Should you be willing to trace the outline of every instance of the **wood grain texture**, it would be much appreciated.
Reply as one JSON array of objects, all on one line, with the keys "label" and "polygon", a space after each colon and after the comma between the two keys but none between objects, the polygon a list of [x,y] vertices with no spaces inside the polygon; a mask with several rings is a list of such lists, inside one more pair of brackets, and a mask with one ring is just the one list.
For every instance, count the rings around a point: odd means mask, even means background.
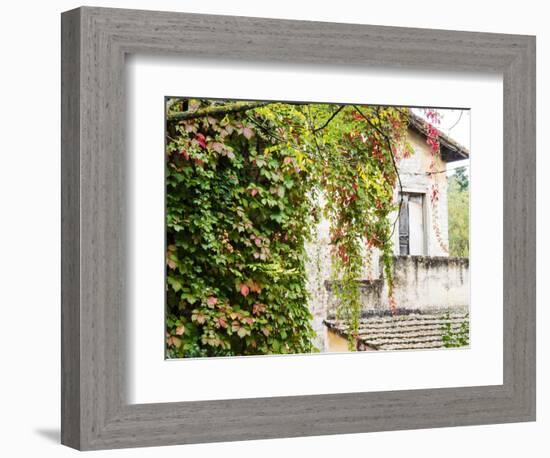
[{"label": "wood grain texture", "polygon": [[[535,38],[526,36],[263,19],[84,7],[62,14],[62,188],[62,367],[62,443],[78,449],[99,449],[314,435],[526,421],[535,419]],[[430,70],[496,72],[504,74],[504,385],[491,386],[323,395],[139,405],[128,405],[125,394],[125,316],[127,308],[126,179],[124,56],[131,53],[261,61],[275,65],[340,65],[355,71],[363,66],[400,67]]]},{"label": "wood grain texture", "polygon": [[80,265],[79,238],[80,229],[79,196],[80,167],[79,163],[80,139],[80,16],[78,11],[71,11],[65,15],[62,22],[61,39],[61,91],[62,95],[61,106],[62,123],[61,140],[61,200],[62,206],[61,219],[61,248],[62,264],[61,277],[62,285],[61,368],[62,372],[61,377],[62,443],[78,448],[80,444],[80,334],[78,330],[80,319],[80,292],[79,269]]}]

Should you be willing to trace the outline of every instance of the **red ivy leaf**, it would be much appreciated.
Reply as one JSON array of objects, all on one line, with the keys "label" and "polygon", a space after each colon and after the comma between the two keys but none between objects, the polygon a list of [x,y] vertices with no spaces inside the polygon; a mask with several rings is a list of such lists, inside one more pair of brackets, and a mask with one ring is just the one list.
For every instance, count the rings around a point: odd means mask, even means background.
[{"label": "red ivy leaf", "polygon": [[250,282],[249,283],[250,287],[250,291],[257,293],[259,293],[261,292],[261,288],[259,284],[258,284],[253,281],[252,281]]},{"label": "red ivy leaf", "polygon": [[250,139],[253,135],[254,133],[252,129],[248,127],[244,127],[242,131],[242,132],[246,139]]},{"label": "red ivy leaf", "polygon": [[181,155],[186,159],[184,160],[189,160],[190,158],[190,156],[186,149],[183,149],[179,151],[180,155]]},{"label": "red ivy leaf", "polygon": [[431,194],[431,199],[432,203],[434,203],[438,201],[439,197],[439,190],[437,186],[438,185],[432,185]]},{"label": "red ivy leaf", "polygon": [[192,315],[192,321],[196,322],[200,324],[204,324],[206,321],[207,316],[201,313],[197,313]]},{"label": "red ivy leaf", "polygon": [[238,329],[237,333],[240,338],[246,337],[245,336],[250,334],[250,331],[242,327]]},{"label": "red ivy leaf", "polygon": [[218,301],[217,297],[211,296],[207,298],[207,305],[210,307],[212,307],[216,305]]},{"label": "red ivy leaf", "polygon": [[241,284],[240,285],[240,292],[244,297],[248,296],[248,295],[250,291],[249,287],[245,284],[243,283]]},{"label": "red ivy leaf", "polygon": [[206,148],[206,140],[204,135],[200,133],[198,133],[195,138],[201,147],[204,149]]},{"label": "red ivy leaf", "polygon": [[223,144],[219,142],[215,142],[211,144],[211,148],[218,153],[222,153],[223,149]]},{"label": "red ivy leaf", "polygon": [[260,303],[257,303],[253,305],[253,308],[252,313],[255,315],[257,315],[265,311],[266,307],[265,305]]},{"label": "red ivy leaf", "polygon": [[174,346],[178,348],[181,346],[182,341],[178,337],[172,336],[167,339],[168,346]]}]

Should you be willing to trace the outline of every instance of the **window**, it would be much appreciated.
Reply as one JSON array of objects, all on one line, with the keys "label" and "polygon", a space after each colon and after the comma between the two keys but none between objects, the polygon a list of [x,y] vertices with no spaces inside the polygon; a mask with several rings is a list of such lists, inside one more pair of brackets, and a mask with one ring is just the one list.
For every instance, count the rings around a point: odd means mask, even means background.
[{"label": "window", "polygon": [[423,255],[427,254],[427,244],[425,226],[425,212],[424,205],[425,195],[420,193],[402,193],[402,199],[401,210],[399,214],[399,255]]}]

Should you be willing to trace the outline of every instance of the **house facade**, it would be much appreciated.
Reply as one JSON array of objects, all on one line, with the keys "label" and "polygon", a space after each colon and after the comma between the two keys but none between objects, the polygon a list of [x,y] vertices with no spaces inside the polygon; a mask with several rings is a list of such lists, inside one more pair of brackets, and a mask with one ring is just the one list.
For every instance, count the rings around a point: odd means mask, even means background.
[{"label": "house facade", "polygon": [[[407,138],[415,153],[409,157],[401,159],[397,165],[401,184],[395,190],[395,201],[400,203],[400,210],[388,216],[394,225],[392,237],[394,252],[394,286],[393,297],[396,314],[390,314],[390,300],[377,249],[366,249],[363,275],[360,281],[362,316],[360,327],[365,337],[358,342],[358,350],[436,348],[442,345],[440,329],[442,320],[447,319],[452,329],[462,325],[467,316],[469,307],[469,259],[449,257],[448,240],[447,164],[469,158],[469,151],[446,135],[440,135],[440,155],[434,158],[427,142],[427,126],[419,116],[411,115]],[[327,221],[321,221],[317,228],[316,239],[308,244],[308,288],[311,296],[309,305],[313,316],[313,326],[317,334],[316,345],[321,351],[344,351],[347,347],[346,325],[336,319],[337,300],[332,291],[329,228]]]}]

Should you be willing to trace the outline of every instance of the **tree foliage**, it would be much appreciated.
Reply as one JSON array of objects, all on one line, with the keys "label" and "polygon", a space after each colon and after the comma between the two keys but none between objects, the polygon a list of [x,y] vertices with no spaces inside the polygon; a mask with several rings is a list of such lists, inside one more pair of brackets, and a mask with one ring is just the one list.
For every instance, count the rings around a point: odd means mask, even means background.
[{"label": "tree foliage", "polygon": [[448,197],[449,231],[449,253],[451,256],[464,257],[469,257],[469,183],[468,178],[464,171],[460,172],[458,168],[456,173],[448,178]]},{"label": "tree foliage", "polygon": [[469,178],[466,172],[466,167],[459,167],[455,170],[454,179],[457,184],[460,191],[468,191],[469,187]]},{"label": "tree foliage", "polygon": [[305,242],[310,239],[321,214],[330,221],[334,276],[340,284],[336,289],[341,303],[339,314],[350,321],[350,338],[355,339],[360,311],[358,284],[366,246],[380,248],[391,290],[391,222],[387,216],[395,209],[394,190],[398,177],[395,161],[412,152],[405,140],[407,112],[393,107],[341,106],[320,104],[255,103],[170,98],[167,103],[166,183],[167,265],[167,353],[169,357],[183,357],[313,352],[305,269]]}]

